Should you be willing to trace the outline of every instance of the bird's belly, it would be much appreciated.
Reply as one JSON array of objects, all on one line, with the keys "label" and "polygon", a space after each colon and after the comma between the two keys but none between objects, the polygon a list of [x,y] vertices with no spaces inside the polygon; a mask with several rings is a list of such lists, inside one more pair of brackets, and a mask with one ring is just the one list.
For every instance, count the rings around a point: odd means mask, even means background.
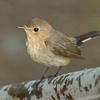
[{"label": "bird's belly", "polygon": [[45,65],[51,67],[56,67],[65,66],[69,64],[70,60],[71,59],[63,57],[59,56],[61,57],[55,55],[53,56],[49,55],[49,57],[47,57],[46,62],[44,62]]},{"label": "bird's belly", "polygon": [[32,45],[28,45],[28,46],[27,50],[32,59],[37,62],[45,65],[51,67],[56,67],[65,66],[70,62],[70,58],[62,57],[63,56],[58,56],[54,54],[49,50],[48,49],[43,47],[44,46],[38,45],[35,44],[34,46]]},{"label": "bird's belly", "polygon": [[[34,50],[31,52],[29,52],[30,55],[33,60],[37,62],[45,65],[51,67],[56,67],[65,66],[70,62],[70,58],[63,57],[61,56],[57,56],[51,52],[44,51],[40,51],[34,52]],[[33,55],[34,55],[34,56],[33,57]]]}]

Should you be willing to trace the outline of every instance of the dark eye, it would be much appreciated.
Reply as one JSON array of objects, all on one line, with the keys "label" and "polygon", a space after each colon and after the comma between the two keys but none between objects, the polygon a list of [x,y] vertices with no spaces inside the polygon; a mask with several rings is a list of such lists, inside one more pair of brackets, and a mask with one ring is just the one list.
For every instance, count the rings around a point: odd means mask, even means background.
[{"label": "dark eye", "polygon": [[34,30],[36,33],[39,29],[40,28],[34,28]]}]

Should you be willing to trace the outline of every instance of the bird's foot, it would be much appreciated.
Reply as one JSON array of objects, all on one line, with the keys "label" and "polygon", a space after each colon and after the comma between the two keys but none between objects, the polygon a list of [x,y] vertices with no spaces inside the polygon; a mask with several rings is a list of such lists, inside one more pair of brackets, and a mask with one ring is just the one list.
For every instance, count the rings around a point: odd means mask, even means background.
[{"label": "bird's foot", "polygon": [[56,74],[47,76],[45,77],[46,76],[42,76],[41,80],[42,78],[42,80],[48,78],[48,79],[51,78],[56,77],[58,75],[58,71]]},{"label": "bird's foot", "polygon": [[48,78],[43,75],[42,78],[36,83],[37,87],[41,81],[42,82],[44,79]]},{"label": "bird's foot", "polygon": [[56,77],[58,75],[58,71],[56,74],[47,76],[46,77],[43,75],[40,81],[42,81],[44,79],[49,78],[47,79],[54,77]]},{"label": "bird's foot", "polygon": [[56,74],[47,76],[45,78],[44,74],[41,79],[39,79],[41,80],[37,82],[36,85],[38,86],[40,82],[41,82],[45,79],[48,79],[56,77],[58,75],[58,71]]},{"label": "bird's foot", "polygon": [[58,75],[58,71],[57,73],[52,76],[52,77],[56,77]]}]

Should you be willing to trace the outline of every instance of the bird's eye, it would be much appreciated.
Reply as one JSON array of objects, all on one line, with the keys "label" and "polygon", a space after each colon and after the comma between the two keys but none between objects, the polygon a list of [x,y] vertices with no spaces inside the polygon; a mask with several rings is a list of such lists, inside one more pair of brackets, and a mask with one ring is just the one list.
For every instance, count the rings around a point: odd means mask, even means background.
[{"label": "bird's eye", "polygon": [[34,28],[34,31],[37,32],[38,32],[39,28]]}]

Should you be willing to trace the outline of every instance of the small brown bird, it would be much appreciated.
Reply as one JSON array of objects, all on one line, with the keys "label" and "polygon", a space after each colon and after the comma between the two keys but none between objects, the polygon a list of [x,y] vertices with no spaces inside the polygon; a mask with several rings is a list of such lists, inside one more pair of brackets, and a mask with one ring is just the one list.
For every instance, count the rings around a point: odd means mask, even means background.
[{"label": "small brown bird", "polygon": [[30,21],[23,26],[19,26],[18,28],[23,28],[26,32],[27,36],[27,40],[26,47],[27,45],[27,50],[32,59],[37,62],[43,64],[47,66],[47,68],[44,74],[44,77],[49,67],[59,67],[58,71],[57,72],[54,76],[56,76],[61,67],[64,66],[68,65],[70,61],[72,58],[81,59],[85,59],[81,54],[81,52],[79,48],[81,45],[83,43],[95,37],[96,37],[100,36],[100,31],[93,31],[80,36],[74,37],[68,37],[60,32],[52,28],[52,27],[49,23],[44,20],[37,18],[35,18]]}]

